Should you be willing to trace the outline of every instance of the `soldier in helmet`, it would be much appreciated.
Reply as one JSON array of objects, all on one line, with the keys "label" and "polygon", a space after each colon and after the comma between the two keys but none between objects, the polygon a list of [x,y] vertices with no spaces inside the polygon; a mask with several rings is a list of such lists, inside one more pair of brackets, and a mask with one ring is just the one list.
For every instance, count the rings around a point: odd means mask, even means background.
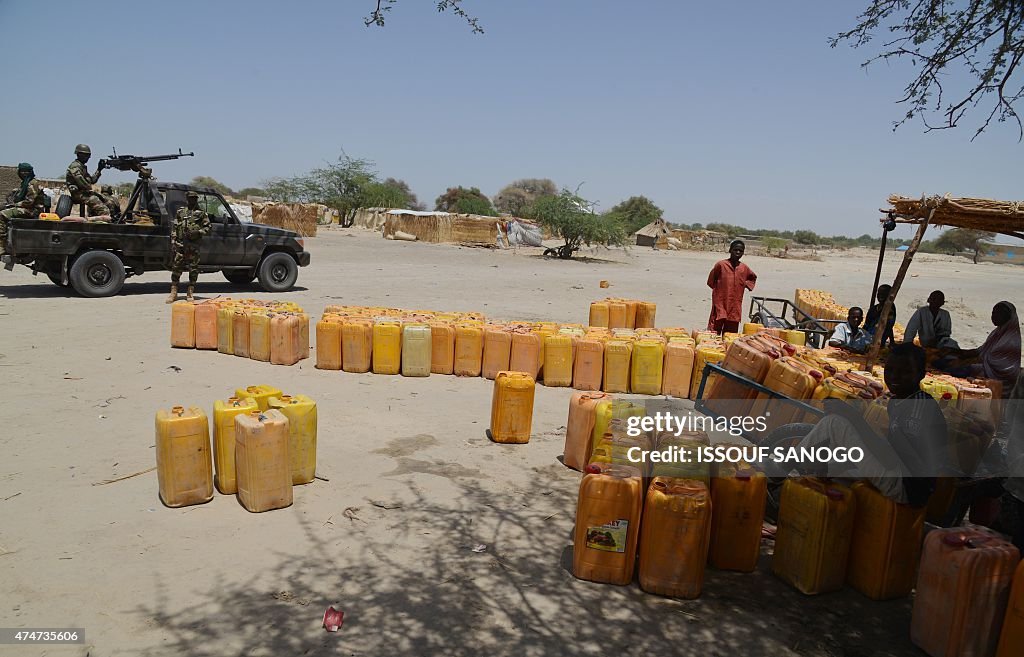
[{"label": "soldier in helmet", "polygon": [[37,219],[45,206],[44,194],[38,182],[35,178],[34,170],[31,164],[23,162],[18,165],[17,172],[21,182],[20,186],[8,195],[4,208],[0,213],[0,256],[6,255],[7,239],[10,219],[19,218]]},{"label": "soldier in helmet", "polygon": [[189,271],[189,281],[186,299],[193,300],[194,286],[198,278],[201,239],[211,232],[211,223],[205,211],[198,209],[198,194],[192,190],[186,194],[187,206],[178,210],[171,230],[171,255],[172,259],[171,290],[166,303],[172,303],[177,300],[178,286],[182,272],[187,267]]},{"label": "soldier in helmet", "polygon": [[68,167],[66,173],[66,181],[74,205],[85,203],[90,217],[107,214],[116,219],[121,215],[119,205],[93,190],[92,185],[99,180],[103,167],[102,159],[95,173],[90,175],[86,166],[91,156],[91,150],[89,146],[84,144],[78,144],[75,149],[76,158]]}]

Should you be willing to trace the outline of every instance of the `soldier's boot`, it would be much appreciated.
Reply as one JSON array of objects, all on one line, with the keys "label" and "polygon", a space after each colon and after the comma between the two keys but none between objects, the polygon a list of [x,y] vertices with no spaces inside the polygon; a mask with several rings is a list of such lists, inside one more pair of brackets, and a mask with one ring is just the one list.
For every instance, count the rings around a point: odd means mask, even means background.
[{"label": "soldier's boot", "polygon": [[177,300],[178,296],[178,286],[176,283],[172,283],[170,293],[165,302],[168,304],[173,303]]},{"label": "soldier's boot", "polygon": [[194,286],[190,283],[187,288],[187,293],[186,300],[190,301],[194,301]]}]

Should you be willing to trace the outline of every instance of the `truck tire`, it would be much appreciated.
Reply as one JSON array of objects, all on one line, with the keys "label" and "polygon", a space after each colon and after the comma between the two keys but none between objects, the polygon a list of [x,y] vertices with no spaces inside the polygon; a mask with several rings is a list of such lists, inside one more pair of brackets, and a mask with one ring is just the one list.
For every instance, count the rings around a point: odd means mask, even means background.
[{"label": "truck tire", "polygon": [[126,273],[122,262],[113,252],[102,250],[92,250],[84,253],[77,257],[69,272],[69,280],[71,285],[80,295],[92,298],[107,297],[118,294],[124,284]]},{"label": "truck tire", "polygon": [[223,270],[222,273],[226,280],[233,284],[240,285],[248,285],[255,279],[255,272],[251,270]]},{"label": "truck tire", "polygon": [[257,277],[262,288],[269,292],[282,292],[291,289],[297,280],[298,272],[298,266],[294,258],[287,253],[279,252],[273,252],[264,257],[257,269]]},{"label": "truck tire", "polygon": [[72,200],[70,195],[63,194],[58,197],[55,213],[62,219],[70,215],[72,208]]}]

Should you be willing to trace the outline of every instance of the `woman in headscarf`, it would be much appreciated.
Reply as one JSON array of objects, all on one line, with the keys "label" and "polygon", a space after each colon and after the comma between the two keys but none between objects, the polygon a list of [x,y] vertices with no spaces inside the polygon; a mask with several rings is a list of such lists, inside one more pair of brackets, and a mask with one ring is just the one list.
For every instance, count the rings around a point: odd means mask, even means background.
[{"label": "woman in headscarf", "polygon": [[1008,301],[1000,301],[993,307],[991,318],[995,328],[979,348],[970,350],[954,349],[945,351],[957,359],[945,370],[956,376],[995,379],[1002,383],[1005,398],[1015,385],[1021,370],[1021,334],[1020,325],[1015,306]]}]

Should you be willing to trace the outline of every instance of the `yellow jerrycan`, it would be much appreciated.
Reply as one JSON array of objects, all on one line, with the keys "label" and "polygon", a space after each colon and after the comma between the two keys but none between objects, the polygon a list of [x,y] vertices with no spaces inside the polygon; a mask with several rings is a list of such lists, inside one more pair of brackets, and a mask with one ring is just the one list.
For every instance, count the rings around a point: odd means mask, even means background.
[{"label": "yellow jerrycan", "polygon": [[711,542],[709,553],[709,563],[716,568],[744,572],[754,572],[758,563],[767,492],[767,480],[764,474],[755,470],[744,463],[727,463],[717,464],[717,471],[711,482],[711,492],[713,508]]},{"label": "yellow jerrycan", "polygon": [[631,372],[630,389],[635,394],[660,395],[662,386],[664,355],[664,346],[661,341],[650,339],[642,339],[634,342],[631,360]]},{"label": "yellow jerrycan", "polygon": [[176,406],[169,410],[161,409],[156,413],[156,454],[159,494],[162,502],[169,507],[178,507],[208,502],[213,497],[213,479],[208,420],[206,414],[198,407],[185,408],[181,406]]},{"label": "yellow jerrycan", "polygon": [[531,431],[535,389],[535,381],[529,374],[518,372],[499,372],[494,379],[490,428],[490,437],[494,442],[519,444],[528,443]]},{"label": "yellow jerrycan", "polygon": [[656,476],[648,489],[643,514],[639,544],[639,580],[641,588],[649,593],[686,599],[698,598],[702,588],[711,530],[712,502],[705,483],[695,480]]},{"label": "yellow jerrycan", "polygon": [[224,354],[233,355],[233,319],[235,308],[229,305],[224,305],[217,308],[217,351]]},{"label": "yellow jerrycan", "polygon": [[315,401],[305,395],[284,395],[270,398],[268,403],[270,408],[278,411],[288,419],[289,450],[293,485],[307,484],[313,481],[315,477],[317,445],[317,407]]},{"label": "yellow jerrycan", "polygon": [[271,358],[271,316],[266,312],[251,312],[249,319],[249,357],[254,360],[265,362],[270,362]]},{"label": "yellow jerrycan", "polygon": [[195,348],[195,305],[189,301],[178,301],[172,304],[171,333],[171,346],[179,348]]},{"label": "yellow jerrycan", "polygon": [[241,309],[236,309],[233,316],[232,324],[233,336],[232,343],[234,356],[236,356],[248,358],[250,354],[249,349],[249,311]]},{"label": "yellow jerrycan", "polygon": [[223,494],[233,494],[237,492],[235,457],[235,417],[240,414],[260,410],[255,400],[251,398],[244,398],[232,397],[227,400],[215,400],[213,411],[213,454],[215,470],[215,480],[216,488]]},{"label": "yellow jerrycan", "polygon": [[609,327],[609,305],[607,301],[595,301],[590,304],[589,319],[588,326],[607,328]]},{"label": "yellow jerrycan", "polygon": [[455,353],[453,370],[456,376],[480,376],[482,366],[483,330],[479,324],[470,324],[464,323],[456,325],[455,336]]},{"label": "yellow jerrycan", "polygon": [[604,362],[602,391],[610,393],[629,393],[630,366],[633,344],[625,340],[614,339],[606,342],[604,346]]},{"label": "yellow jerrycan", "polygon": [[809,477],[785,479],[781,496],[775,549],[771,567],[775,574],[805,594],[816,594],[842,589],[845,579],[856,509],[856,501],[851,490],[840,484]]},{"label": "yellow jerrycan", "polygon": [[571,335],[559,333],[546,337],[544,344],[543,385],[550,387],[568,387],[572,385],[573,367],[573,339]]},{"label": "yellow jerrycan", "polygon": [[243,388],[236,389],[235,396],[242,399],[251,398],[255,400],[259,409],[265,411],[269,409],[269,399],[272,397],[277,397],[282,394],[280,390],[271,386],[265,385],[256,385]]},{"label": "yellow jerrycan", "polygon": [[375,374],[386,374],[390,375],[399,374],[401,367],[401,348],[402,344],[401,323],[391,320],[376,320],[373,327],[373,348],[372,369]]},{"label": "yellow jerrycan", "polygon": [[908,596],[914,588],[922,544],[926,509],[897,503],[884,496],[868,482],[858,481],[851,486],[856,502],[856,513],[846,577],[848,585],[874,600],[886,600]]},{"label": "yellow jerrycan", "polygon": [[277,410],[268,410],[236,415],[236,462],[237,492],[239,501],[249,512],[261,512],[289,506],[293,503],[292,479],[289,446],[288,420]]},{"label": "yellow jerrycan", "polygon": [[342,366],[342,340],[341,335],[342,325],[340,320],[333,317],[321,319],[316,325],[316,368],[326,370],[340,370]]}]

